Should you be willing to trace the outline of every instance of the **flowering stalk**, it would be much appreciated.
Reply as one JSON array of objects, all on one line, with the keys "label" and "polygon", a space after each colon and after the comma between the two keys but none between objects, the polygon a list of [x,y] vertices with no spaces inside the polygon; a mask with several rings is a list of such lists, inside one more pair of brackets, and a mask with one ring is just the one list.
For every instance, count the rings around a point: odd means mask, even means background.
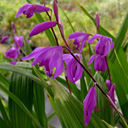
[{"label": "flowering stalk", "polygon": [[95,83],[95,84],[101,91],[107,99],[114,110],[120,115],[124,118],[128,125],[128,122],[122,114],[120,113],[111,99],[104,91],[96,81],[94,78],[86,68],[78,59],[73,53],[70,49],[71,48],[66,47],[67,46],[62,46],[65,47],[67,49],[68,49],[68,50],[70,53],[82,67],[87,73]]},{"label": "flowering stalk", "polygon": [[110,84],[112,87],[112,84],[110,72],[109,68],[108,63],[107,57],[105,57],[106,62],[107,66],[108,73],[109,75]]},{"label": "flowering stalk", "polygon": [[65,77],[68,87],[70,93],[71,95],[71,89],[69,84],[68,77],[66,75]]}]

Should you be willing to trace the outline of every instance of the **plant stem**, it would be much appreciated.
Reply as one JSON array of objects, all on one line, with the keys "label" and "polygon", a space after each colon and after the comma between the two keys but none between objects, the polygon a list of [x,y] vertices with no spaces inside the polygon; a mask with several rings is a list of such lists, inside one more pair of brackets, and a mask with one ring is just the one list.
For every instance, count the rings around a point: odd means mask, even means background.
[{"label": "plant stem", "polygon": [[[55,29],[51,28],[53,34],[57,44],[58,47],[59,45],[58,40],[54,30]],[[51,21],[51,17],[47,11],[46,13],[48,16],[50,21]]]},{"label": "plant stem", "polygon": [[70,93],[71,95],[71,90],[68,80],[67,76],[65,76],[65,77],[68,87]]},{"label": "plant stem", "polygon": [[110,84],[112,87],[112,84],[110,72],[109,68],[108,63],[107,57],[105,55],[106,65],[107,63],[107,68],[109,76]]}]

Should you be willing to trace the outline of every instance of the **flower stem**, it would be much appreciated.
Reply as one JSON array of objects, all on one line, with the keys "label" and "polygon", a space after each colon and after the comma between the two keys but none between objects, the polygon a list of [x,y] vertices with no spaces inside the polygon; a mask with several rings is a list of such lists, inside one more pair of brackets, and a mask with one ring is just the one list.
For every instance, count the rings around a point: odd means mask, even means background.
[{"label": "flower stem", "polygon": [[65,76],[65,77],[68,87],[70,93],[71,95],[71,89],[69,83],[67,76]]},{"label": "flower stem", "polygon": [[109,76],[110,84],[112,87],[112,84],[110,72],[109,68],[108,63],[107,57],[105,55],[106,65],[107,63],[107,68]]},{"label": "flower stem", "polygon": [[[59,45],[58,40],[54,30],[55,29],[51,28],[53,34],[57,44],[58,47]],[[47,11],[46,13],[48,16],[51,22],[51,17]]]}]

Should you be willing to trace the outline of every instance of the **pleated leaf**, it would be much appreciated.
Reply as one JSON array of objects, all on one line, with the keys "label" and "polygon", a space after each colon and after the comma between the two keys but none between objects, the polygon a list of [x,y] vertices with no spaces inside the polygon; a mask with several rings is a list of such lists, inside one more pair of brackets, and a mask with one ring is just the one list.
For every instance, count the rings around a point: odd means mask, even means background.
[{"label": "pleated leaf", "polygon": [[[21,74],[28,77],[39,84],[43,86],[45,86],[45,87],[51,96],[53,95],[51,90],[49,86],[45,81],[41,75],[41,79],[37,78],[40,76],[37,77],[31,73],[27,71],[24,69],[20,68],[15,65],[11,65],[7,63],[0,63],[0,69],[2,69],[10,71]],[[39,73],[35,67],[34,70],[36,70],[37,74],[39,74]]]},{"label": "pleated leaf", "polygon": [[[32,112],[33,95],[33,81],[25,76],[20,75],[16,73],[13,73],[11,79],[10,87],[9,90],[20,99],[30,112]],[[13,128],[26,128],[31,127],[32,123],[31,118],[16,104],[10,97],[9,99],[9,114],[12,125]]]},{"label": "pleated leaf", "polygon": [[34,89],[34,107],[37,118],[42,126],[46,128],[47,126],[47,121],[45,111],[45,98],[44,91],[44,87],[39,84],[35,82],[33,83]]},{"label": "pleated leaf", "polygon": [[116,89],[116,93],[118,98],[121,109],[124,117],[128,120],[128,85],[127,87],[128,81],[128,65],[126,56],[122,49],[120,49],[118,56],[116,53],[116,58],[117,58],[115,62],[114,63],[113,65],[109,60],[109,65],[112,77],[112,82],[115,83],[116,88],[114,89]]},{"label": "pleated leaf", "polygon": [[[42,128],[42,127],[39,123],[35,118],[26,107],[19,99],[20,98],[18,98],[11,92],[7,89],[6,90],[6,86],[5,88],[2,84],[0,84],[0,88],[11,98],[14,99],[12,100],[16,102],[14,103],[17,103],[21,109],[23,109],[25,113],[29,116],[38,128]],[[11,126],[10,125],[10,127],[11,127]]]},{"label": "pleated leaf", "polygon": [[10,125],[10,121],[7,114],[5,109],[1,101],[1,98],[0,100],[0,112],[4,121],[5,121],[7,126],[9,127]]}]

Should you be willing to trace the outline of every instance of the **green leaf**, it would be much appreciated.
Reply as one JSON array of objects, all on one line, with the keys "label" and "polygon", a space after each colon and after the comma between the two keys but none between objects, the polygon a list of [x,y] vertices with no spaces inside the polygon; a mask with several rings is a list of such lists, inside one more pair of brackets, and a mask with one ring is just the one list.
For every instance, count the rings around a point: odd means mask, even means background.
[{"label": "green leaf", "polygon": [[28,42],[27,44],[27,41],[25,37],[24,38],[24,43],[25,51],[26,55],[29,55],[32,51],[31,47],[30,46]]},{"label": "green leaf", "polygon": [[80,89],[81,87],[80,93],[81,97],[81,101],[83,104],[83,101],[85,98],[88,92],[87,90],[87,86],[84,78],[84,71],[80,80]]},{"label": "green leaf", "polygon": [[79,101],[72,95],[65,90],[57,81],[50,78],[49,80],[52,86],[54,94],[54,99],[57,112],[57,114],[60,120],[62,128],[87,128],[85,127],[90,128],[106,128],[106,127],[101,120],[99,120],[93,113],[92,115],[88,126],[86,126],[84,125],[84,121],[83,108],[84,110],[83,104]]},{"label": "green leaf", "polygon": [[[71,87],[71,91],[80,101],[80,91],[77,87],[75,83],[74,85],[73,83],[69,81],[70,89]],[[64,78],[58,77],[55,79],[68,89],[68,86],[66,80],[62,79]]]},{"label": "green leaf", "polygon": [[128,128],[128,125],[120,113],[119,114],[125,126],[125,128]]},{"label": "green leaf", "polygon": [[9,83],[7,79],[5,78],[0,74],[0,83],[1,83],[7,88],[9,88]]},{"label": "green leaf", "polygon": [[[115,39],[111,34],[100,25],[99,24],[99,28],[98,33],[103,35],[106,36],[111,37],[113,40],[114,42]],[[95,20],[84,7],[74,0],[73,0],[83,11],[92,21],[96,27],[96,23]]]},{"label": "green leaf", "polygon": [[6,124],[9,128],[10,124],[10,121],[4,107],[1,101],[1,98],[0,100],[0,111],[2,115],[3,119],[6,123]]},{"label": "green leaf", "polygon": [[[82,51],[81,55],[82,53],[82,59],[83,57],[82,61],[87,70],[89,71],[89,70],[85,57],[84,53]],[[87,74],[85,70],[84,72],[86,79],[87,82],[85,83],[89,86],[91,79],[89,75],[88,76],[88,72]]]},{"label": "green leaf", "polygon": [[[91,71],[92,77],[95,73],[94,64],[94,60],[90,65],[91,65]],[[89,48],[89,52],[90,58],[93,54],[93,51],[90,45],[91,44],[88,44]]]},{"label": "green leaf", "polygon": [[[38,78],[39,76],[37,77],[31,73],[26,71],[26,70],[23,69],[18,67],[15,65],[11,65],[7,63],[0,63],[0,69],[4,69],[10,71],[21,74],[28,77],[39,84],[43,86],[45,86],[45,87],[51,96],[53,96],[52,92],[49,86],[42,77],[43,76],[40,76],[41,78],[40,79]],[[40,73],[36,71],[38,70],[33,66],[37,73],[39,74]]]},{"label": "green leaf", "polygon": [[47,119],[49,123],[50,119],[51,120],[56,113],[57,112],[53,112],[50,116],[49,115]]},{"label": "green leaf", "polygon": [[70,20],[67,15],[63,9],[64,8],[62,8],[59,6],[67,19],[70,25],[70,27],[71,27],[73,32],[75,32],[75,30],[72,25],[70,21]]},{"label": "green leaf", "polygon": [[[47,29],[46,31],[45,29],[45,32],[52,46],[57,46],[57,44],[53,35],[50,30],[51,29]],[[41,15],[39,13],[35,13],[35,14],[37,18],[40,23],[45,22]]]},{"label": "green leaf", "polygon": [[116,92],[119,102],[122,112],[124,117],[128,120],[128,95],[127,97],[128,93],[128,85],[127,87],[128,79],[128,65],[126,56],[122,49],[121,48],[118,54],[118,56],[116,52],[115,51],[116,57],[117,58],[114,63],[113,65],[110,60],[109,62],[108,60],[109,64],[108,62],[110,68],[110,72],[112,77],[112,82],[115,83],[116,89],[115,87]]},{"label": "green leaf", "polygon": [[106,122],[106,121],[102,120],[107,126],[109,128],[115,128]]},{"label": "green leaf", "polygon": [[36,115],[40,123],[43,127],[47,127],[47,121],[45,111],[45,98],[44,91],[44,87],[39,84],[38,85],[35,81],[33,84],[34,88],[34,107]]},{"label": "green leaf", "polygon": [[[114,47],[117,53],[118,53],[120,49],[126,34],[128,29],[128,10],[127,12],[122,23],[119,31],[117,35],[115,40],[114,41]],[[113,49],[109,56],[111,61],[112,61],[113,63],[116,58],[116,54],[115,56]]]},{"label": "green leaf", "polygon": [[[22,102],[27,108],[30,112],[32,112],[33,96],[33,81],[25,76],[19,75],[21,74],[13,73],[11,78],[9,91],[10,91],[19,98]],[[31,127],[32,123],[31,118],[21,109],[23,108],[21,108],[17,105],[13,99],[9,98],[9,114],[12,125],[13,128],[26,128]]]},{"label": "green leaf", "polygon": [[0,128],[11,128],[10,126],[8,127],[8,126],[4,120],[0,117]]},{"label": "green leaf", "polygon": [[1,84],[0,83],[0,88],[7,94],[11,97],[9,98],[12,98],[19,106],[19,107],[23,109],[25,113],[29,116],[36,125],[38,128],[42,128],[42,127],[39,123],[31,113],[24,104],[20,101],[18,97],[16,97],[13,93],[8,90]]}]

